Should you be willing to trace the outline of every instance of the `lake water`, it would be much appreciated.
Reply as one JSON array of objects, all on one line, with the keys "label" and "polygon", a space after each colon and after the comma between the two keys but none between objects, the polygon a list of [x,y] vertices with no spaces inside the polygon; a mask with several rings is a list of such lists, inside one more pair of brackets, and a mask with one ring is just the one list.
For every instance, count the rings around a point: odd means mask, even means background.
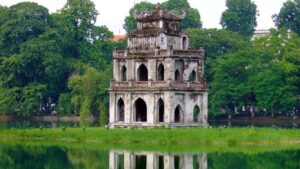
[{"label": "lake water", "polygon": [[101,150],[96,147],[92,148],[83,146],[79,147],[68,146],[68,148],[61,146],[51,146],[35,144],[29,144],[24,143],[20,144],[0,144],[0,168],[3,169],[300,169],[300,150],[291,150],[263,152],[231,152],[204,152],[186,153],[164,152],[134,151],[116,150]]}]

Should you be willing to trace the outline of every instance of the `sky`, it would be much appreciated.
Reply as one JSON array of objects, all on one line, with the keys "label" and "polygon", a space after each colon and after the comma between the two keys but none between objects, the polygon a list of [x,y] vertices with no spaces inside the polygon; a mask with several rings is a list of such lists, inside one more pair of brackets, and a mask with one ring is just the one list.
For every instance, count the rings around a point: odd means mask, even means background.
[{"label": "sky", "polygon": [[[91,0],[94,2],[99,13],[97,20],[97,25],[106,25],[116,35],[125,34],[125,30],[123,29],[124,19],[129,13],[129,9],[133,7],[135,2],[136,3],[143,1],[147,1],[155,4],[159,2],[161,3],[167,0]],[[204,28],[221,28],[221,25],[219,24],[222,13],[226,8],[225,4],[225,0],[188,0],[191,6],[198,9],[200,13]],[[259,12],[259,16],[257,18],[258,25],[256,29],[268,29],[274,27],[274,24],[271,17],[274,13],[275,14],[279,13],[281,7],[286,0],[253,0],[257,6]],[[35,2],[49,9],[50,13],[56,12],[57,10],[61,9],[66,2],[66,0],[0,0],[0,5],[5,6],[10,6],[16,4],[20,2],[28,1]]]}]

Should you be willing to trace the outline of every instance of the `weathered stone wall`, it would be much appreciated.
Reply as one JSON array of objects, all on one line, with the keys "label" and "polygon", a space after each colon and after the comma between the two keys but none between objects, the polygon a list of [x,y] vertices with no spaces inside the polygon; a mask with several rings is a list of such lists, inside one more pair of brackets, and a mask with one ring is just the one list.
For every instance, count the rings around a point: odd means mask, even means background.
[{"label": "weathered stone wall", "polygon": [[114,69],[113,77],[114,81],[121,81],[121,70],[123,66],[125,66],[127,70],[127,80],[129,81],[133,81],[137,80],[137,71],[139,67],[143,64],[147,67],[148,71],[148,77],[149,81],[155,81],[157,80],[158,66],[163,63],[164,69],[164,74],[165,80],[170,80],[174,81],[175,79],[175,71],[176,69],[180,71],[181,79],[183,81],[189,81],[189,77],[193,69],[196,73],[196,81],[198,81],[202,78],[203,74],[203,63],[201,60],[183,59],[161,58],[163,59],[154,59],[148,58],[150,59],[116,59],[113,61],[114,65],[113,71]]},{"label": "weathered stone wall", "polygon": [[133,92],[121,91],[119,92],[111,92],[110,99],[110,110],[115,113],[110,113],[110,123],[114,123],[118,121],[117,114],[118,116],[117,107],[117,103],[121,98],[125,104],[125,119],[124,123],[132,123],[136,122],[135,117],[136,112],[135,111],[135,103],[137,99],[141,98],[146,102],[147,108],[147,123],[152,124],[159,123],[158,120],[159,113],[158,108],[158,100],[161,99],[163,100],[165,108],[164,119],[164,123],[174,123],[174,113],[177,106],[181,106],[183,122],[186,123],[192,123],[193,119],[193,111],[196,105],[200,108],[199,120],[200,119],[202,123],[207,124],[207,93],[202,93],[181,91],[172,92],[174,91],[167,91],[163,92],[155,91],[135,91]]}]

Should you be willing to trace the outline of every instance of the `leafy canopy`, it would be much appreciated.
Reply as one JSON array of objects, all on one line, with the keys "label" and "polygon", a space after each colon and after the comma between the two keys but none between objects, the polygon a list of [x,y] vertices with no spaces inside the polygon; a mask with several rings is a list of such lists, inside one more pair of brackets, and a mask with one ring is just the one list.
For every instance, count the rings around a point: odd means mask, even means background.
[{"label": "leafy canopy", "polygon": [[251,38],[255,29],[254,29],[257,25],[256,17],[257,13],[257,7],[253,1],[249,0],[226,0],[226,4],[227,8],[222,14],[220,25],[221,23],[222,27],[231,31],[236,32],[243,36],[244,38],[249,39]]}]

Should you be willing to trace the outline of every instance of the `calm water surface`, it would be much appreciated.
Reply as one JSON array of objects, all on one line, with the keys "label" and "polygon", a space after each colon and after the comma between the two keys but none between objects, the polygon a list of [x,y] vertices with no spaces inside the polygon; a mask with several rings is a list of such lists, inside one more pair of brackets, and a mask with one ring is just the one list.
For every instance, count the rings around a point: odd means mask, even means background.
[{"label": "calm water surface", "polygon": [[0,144],[0,168],[3,169],[212,169],[294,169],[300,169],[300,150],[290,150],[274,152],[254,153],[235,153],[231,152],[197,153],[173,153],[171,152],[165,153],[141,151],[137,152],[116,150],[94,150],[82,148],[68,148],[56,146],[25,145],[23,144],[9,144],[11,145]]}]

